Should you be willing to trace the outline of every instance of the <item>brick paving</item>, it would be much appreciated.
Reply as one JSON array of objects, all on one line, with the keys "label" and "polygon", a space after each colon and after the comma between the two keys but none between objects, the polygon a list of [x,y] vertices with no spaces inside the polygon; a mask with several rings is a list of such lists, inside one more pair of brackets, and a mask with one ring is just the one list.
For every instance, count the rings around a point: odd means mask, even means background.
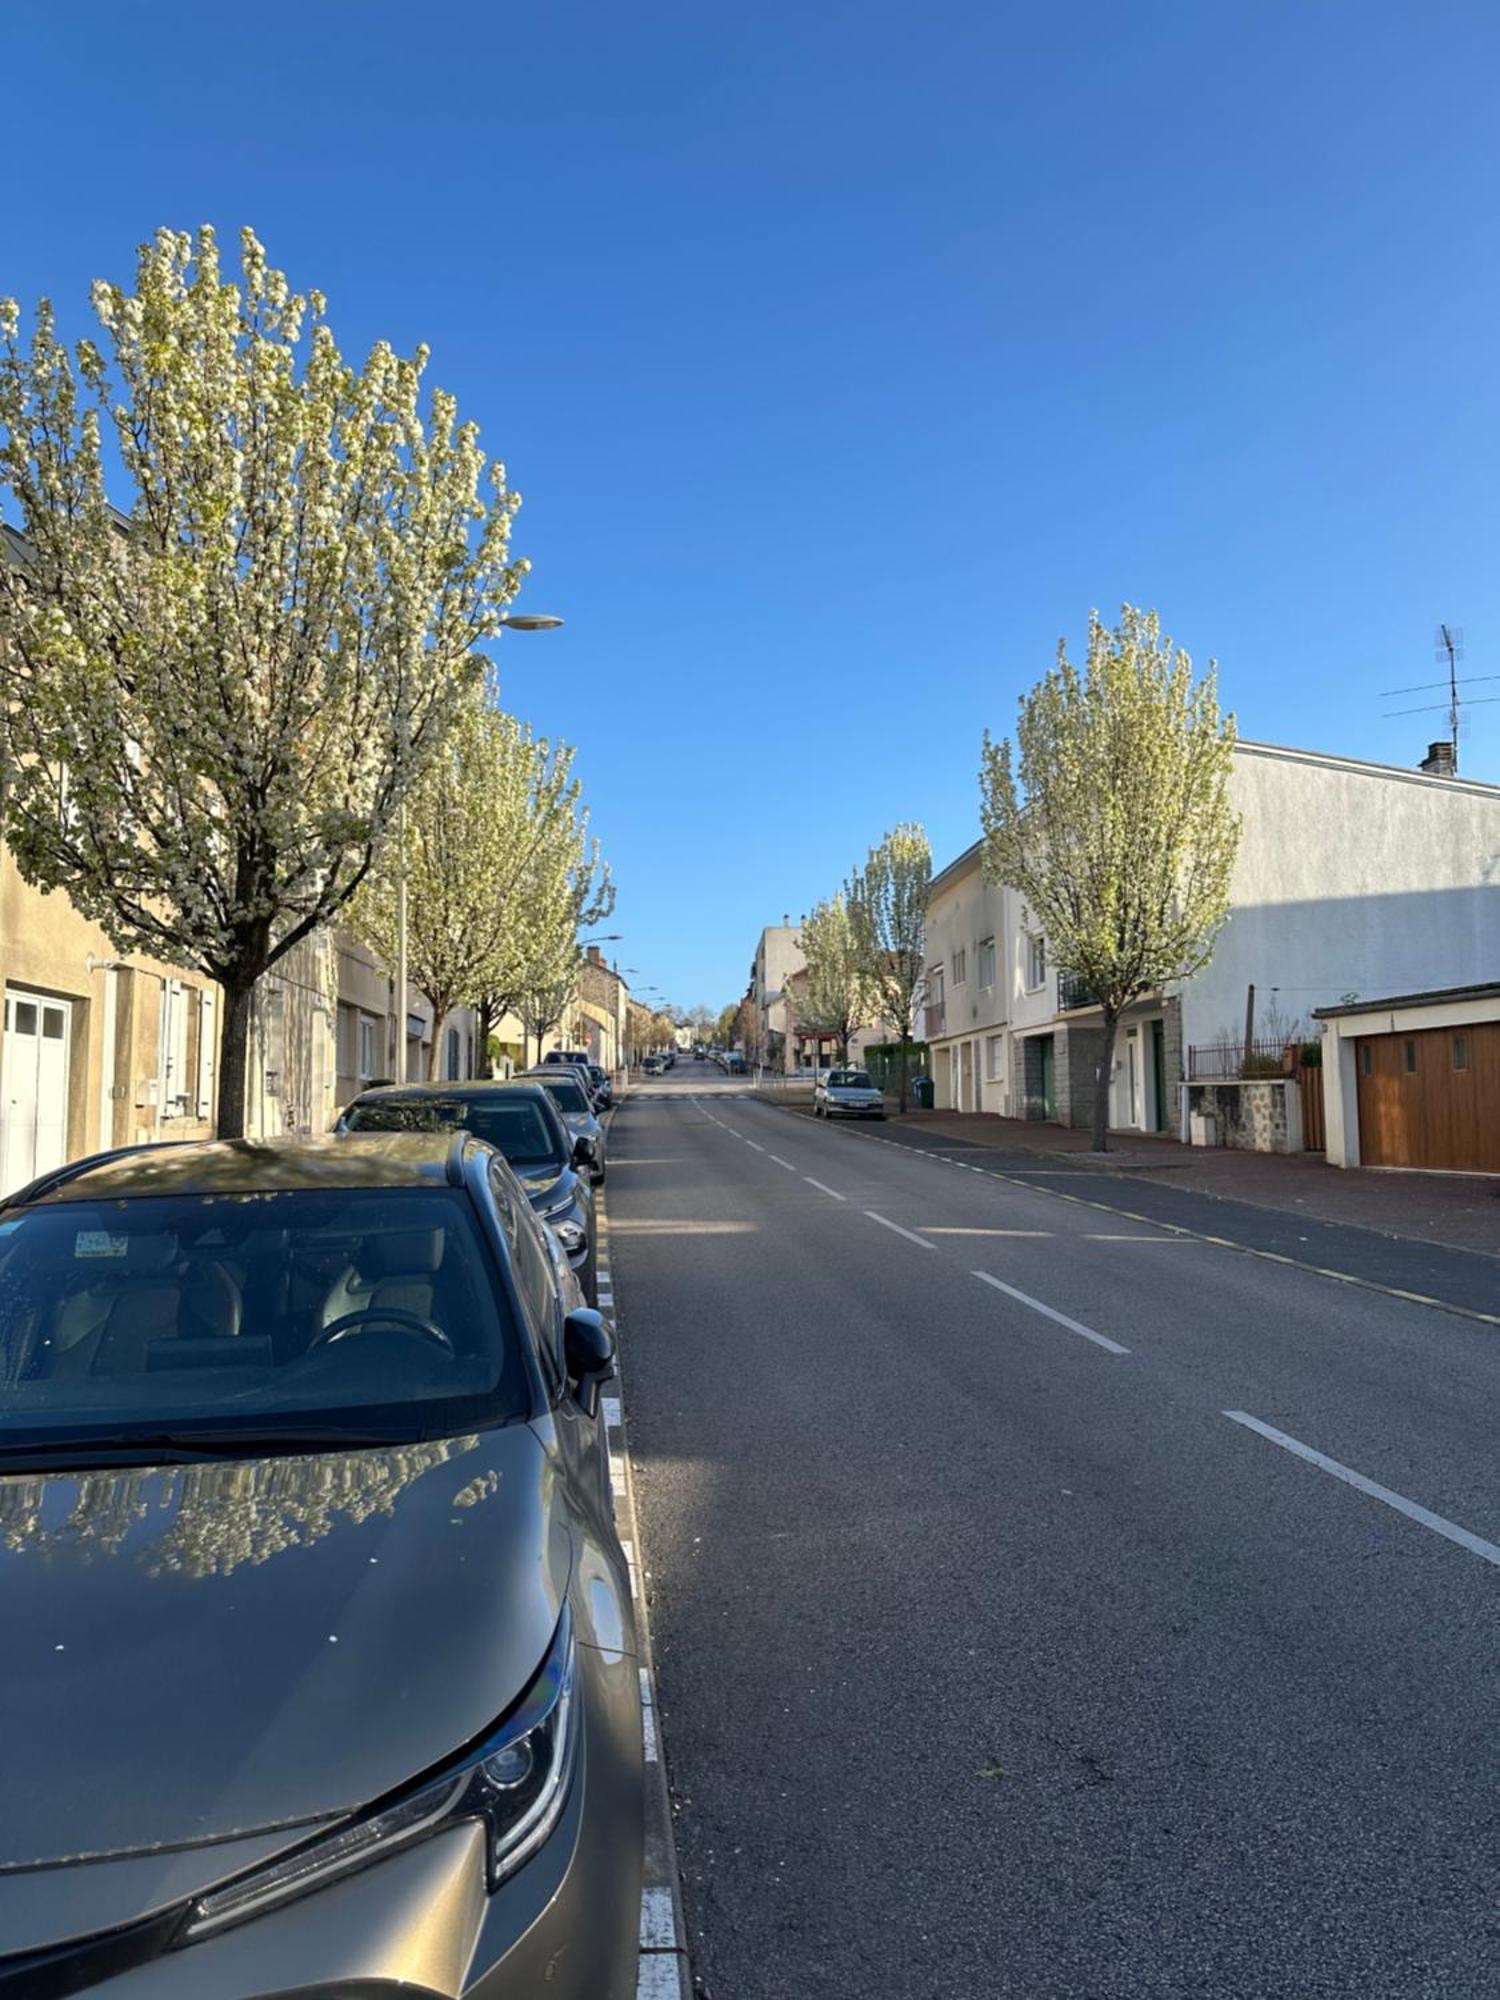
[{"label": "brick paving", "polygon": [[1500,1178],[1330,1168],[1320,1154],[1277,1155],[1184,1146],[1177,1140],[1134,1132],[1112,1135],[1107,1156],[1092,1154],[1086,1131],[985,1114],[908,1112],[902,1125],[946,1138],[1031,1155],[1061,1157],[1083,1169],[1118,1173],[1173,1183],[1206,1193],[1421,1240],[1500,1256]]}]

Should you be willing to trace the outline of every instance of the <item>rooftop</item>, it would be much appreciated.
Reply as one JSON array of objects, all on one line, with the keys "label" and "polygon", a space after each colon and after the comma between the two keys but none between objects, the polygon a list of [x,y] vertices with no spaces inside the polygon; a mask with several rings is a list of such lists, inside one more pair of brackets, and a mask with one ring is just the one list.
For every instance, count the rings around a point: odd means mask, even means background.
[{"label": "rooftop", "polygon": [[1500,1001],[1500,983],[1492,982],[1392,996],[1384,996],[1313,1009],[1314,1018],[1323,1019],[1370,1013],[1380,1013],[1406,1008],[1493,999]]}]

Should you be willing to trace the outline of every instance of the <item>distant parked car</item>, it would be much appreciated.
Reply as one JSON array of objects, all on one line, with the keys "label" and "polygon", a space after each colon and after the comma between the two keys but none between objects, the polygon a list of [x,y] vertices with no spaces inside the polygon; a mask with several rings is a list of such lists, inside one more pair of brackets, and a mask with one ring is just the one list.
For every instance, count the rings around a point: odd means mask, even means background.
[{"label": "distant parked car", "polygon": [[590,1063],[588,1073],[594,1087],[595,1104],[600,1110],[609,1108],[613,1102],[613,1084],[608,1072],[600,1065]]},{"label": "distant parked car", "polygon": [[731,1052],[726,1056],[725,1065],[726,1073],[739,1075],[747,1072],[747,1066],[744,1056],[738,1052]]},{"label": "distant parked car", "polygon": [[859,1117],[886,1118],[884,1095],[874,1084],[868,1072],[861,1069],[843,1068],[827,1071],[826,1080],[817,1083],[814,1092],[814,1114],[823,1117]]},{"label": "distant parked car", "polygon": [[661,1075],[664,1071],[664,1064],[659,1056],[653,1054],[646,1057],[642,1065],[643,1073],[649,1075]]},{"label": "distant parked car", "polygon": [[347,1106],[337,1126],[340,1134],[465,1129],[500,1151],[519,1179],[539,1217],[554,1231],[590,1306],[597,1304],[597,1253],[593,1196],[588,1176],[594,1160],[592,1141],[571,1134],[549,1092],[536,1082],[499,1083],[473,1081],[418,1086],[406,1085],[364,1092]]},{"label": "distant parked car", "polygon": [[28,1858],[0,1925],[0,1991],[37,2000],[66,1995],[531,1995],[587,2000],[636,1992],[640,1918],[643,1740],[629,1573],[615,1530],[601,1384],[613,1373],[613,1344],[494,1149],[450,1132],[154,1146],[77,1162],[9,1199],[0,1236],[0,1465],[7,1478],[3,1671],[5,1852]]},{"label": "distant parked car", "polygon": [[574,1139],[585,1138],[592,1144],[592,1157],[586,1169],[595,1185],[602,1185],[606,1177],[606,1142],[589,1094],[575,1071],[556,1066],[525,1074],[521,1080],[538,1082],[548,1091]]}]

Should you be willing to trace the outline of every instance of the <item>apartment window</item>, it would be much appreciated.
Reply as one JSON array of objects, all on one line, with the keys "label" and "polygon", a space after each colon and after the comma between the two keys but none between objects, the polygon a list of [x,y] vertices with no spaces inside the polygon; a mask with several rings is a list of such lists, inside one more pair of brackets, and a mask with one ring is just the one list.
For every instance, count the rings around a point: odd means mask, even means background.
[{"label": "apartment window", "polygon": [[380,1066],[379,1059],[376,1022],[372,1017],[360,1016],[359,1024],[358,1076],[360,1081],[367,1081],[377,1074]]},{"label": "apartment window", "polygon": [[967,957],[966,948],[960,948],[953,953],[952,960],[952,980],[955,986],[965,983],[967,972]]},{"label": "apartment window", "polygon": [[981,988],[993,987],[996,982],[996,945],[993,937],[979,942],[977,956],[977,967],[978,983]]},{"label": "apartment window", "polygon": [[928,980],[928,1003],[941,1010],[944,1000],[944,968],[940,965],[929,967]]},{"label": "apartment window", "polygon": [[1028,932],[1026,940],[1025,984],[1028,991],[1035,991],[1045,984],[1047,967],[1045,938],[1040,934]]},{"label": "apartment window", "polygon": [[1453,1040],[1453,1068],[1457,1071],[1467,1070],[1469,1066],[1468,1044],[1466,1035],[1454,1035]]},{"label": "apartment window", "polygon": [[1004,1037],[1000,1035],[993,1035],[986,1038],[986,1079],[992,1082],[1004,1080]]},{"label": "apartment window", "polygon": [[1410,1038],[1405,1041],[1405,1069],[1407,1074],[1415,1074],[1417,1070],[1417,1044],[1415,1040]]},{"label": "apartment window", "polygon": [[164,980],[161,987],[159,1026],[159,1118],[168,1120],[190,1115],[189,1070],[189,993],[179,980]]}]

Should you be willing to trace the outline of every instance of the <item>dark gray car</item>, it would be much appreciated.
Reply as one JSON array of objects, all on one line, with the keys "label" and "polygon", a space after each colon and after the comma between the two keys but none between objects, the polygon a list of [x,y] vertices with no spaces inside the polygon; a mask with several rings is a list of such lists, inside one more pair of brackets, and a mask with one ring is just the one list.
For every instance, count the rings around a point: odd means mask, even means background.
[{"label": "dark gray car", "polygon": [[463,1133],[426,1136],[158,1147],[87,1163],[34,1185],[0,1211],[0,1695],[5,1721],[0,1853],[0,1992],[32,2000],[248,2000],[268,1994],[629,1997],[635,1990],[640,1887],[642,1735],[629,1577],[614,1530],[599,1393],[614,1347],[500,1156]]},{"label": "dark gray car", "polygon": [[574,1140],[586,1139],[592,1147],[592,1158],[588,1170],[595,1185],[602,1185],[606,1177],[606,1140],[588,1087],[574,1070],[555,1067],[527,1073],[520,1080],[537,1082],[548,1091]]},{"label": "dark gray car", "polygon": [[337,1129],[343,1133],[465,1128],[501,1151],[520,1179],[536,1211],[558,1237],[590,1305],[597,1304],[597,1242],[591,1183],[596,1162],[592,1141],[571,1134],[547,1089],[538,1081],[504,1083],[476,1080],[435,1085],[386,1086],[364,1092],[346,1107]]}]

